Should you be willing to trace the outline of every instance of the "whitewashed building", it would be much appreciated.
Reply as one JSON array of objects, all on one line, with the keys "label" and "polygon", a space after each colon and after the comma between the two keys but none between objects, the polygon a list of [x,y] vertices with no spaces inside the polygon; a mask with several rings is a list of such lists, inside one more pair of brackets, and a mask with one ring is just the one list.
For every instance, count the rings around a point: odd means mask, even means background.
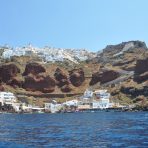
[{"label": "whitewashed building", "polygon": [[20,110],[21,103],[18,103],[17,100],[16,96],[12,93],[10,92],[0,92],[0,106],[3,107],[5,105],[10,106],[17,112],[21,111]]},{"label": "whitewashed building", "polygon": [[69,100],[71,101],[67,101],[63,103],[63,105],[70,106],[77,106],[78,104],[78,100]]},{"label": "whitewashed building", "polygon": [[45,108],[44,106],[45,111],[53,113],[57,113],[56,112],[60,111],[61,107],[62,109],[62,104],[58,104],[54,99],[51,103],[46,103],[44,104]]},{"label": "whitewashed building", "polygon": [[16,112],[20,112],[21,110],[20,105],[21,107],[21,103],[12,103],[12,106],[15,111]]},{"label": "whitewashed building", "polygon": [[10,105],[8,104],[13,105],[11,104],[16,103],[16,98],[14,94],[10,92],[0,92],[0,102],[2,106],[5,104]]},{"label": "whitewashed building", "polygon": [[110,102],[109,97],[110,99],[110,93],[107,93],[107,90],[95,90],[94,93],[95,100],[93,102],[93,108],[96,108],[105,109],[110,107]]},{"label": "whitewashed building", "polygon": [[107,92],[107,90],[97,90],[93,91],[87,90],[84,92],[84,94],[80,99],[78,107],[78,109],[80,105],[82,109],[84,105],[85,107],[87,104],[87,109],[89,105],[90,107],[90,109],[104,109],[109,108],[113,106],[113,103],[110,103],[110,93]]}]

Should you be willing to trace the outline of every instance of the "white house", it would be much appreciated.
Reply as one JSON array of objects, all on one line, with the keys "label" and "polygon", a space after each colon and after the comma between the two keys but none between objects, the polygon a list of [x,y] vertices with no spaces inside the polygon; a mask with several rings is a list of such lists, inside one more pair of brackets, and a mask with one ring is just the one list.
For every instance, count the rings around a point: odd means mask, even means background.
[{"label": "white house", "polygon": [[69,100],[71,101],[67,101],[63,103],[63,105],[70,106],[77,106],[78,104],[78,100]]},{"label": "white house", "polygon": [[91,91],[87,89],[85,90],[87,91],[85,91],[83,96],[81,97],[80,98],[80,99],[78,104],[81,105],[82,108],[82,105],[90,105],[92,103],[93,99],[93,91]]},{"label": "white house", "polygon": [[80,106],[85,105],[89,105],[90,107],[90,109],[105,109],[113,106],[112,102],[111,104],[109,99],[110,97],[110,93],[107,92],[107,90],[99,90],[91,91],[87,90],[83,93],[85,94],[80,98],[79,105]]},{"label": "white house", "polygon": [[0,103],[1,107],[5,105],[12,106],[15,111],[17,112],[21,111],[20,110],[21,103],[17,103],[17,99],[13,93],[9,92],[0,92]]},{"label": "white house", "polygon": [[20,109],[21,103],[12,103],[12,105],[13,109],[17,112],[18,112],[22,111]]},{"label": "white house", "polygon": [[110,103],[109,99],[110,97],[110,93],[107,93],[107,90],[95,90],[94,93],[95,99],[97,100],[93,101],[93,108],[96,108],[105,109],[110,107]]},{"label": "white house", "polygon": [[50,111],[48,112],[54,113],[58,112],[62,107],[62,104],[58,104],[54,99],[51,103],[47,103],[43,104],[45,105],[44,109],[46,110],[44,111]]},{"label": "white house", "polygon": [[32,112],[32,105],[24,103],[21,104],[21,109],[25,112]]},{"label": "white house", "polygon": [[3,107],[4,104],[11,105],[16,102],[16,98],[14,94],[10,92],[0,92],[0,102]]}]

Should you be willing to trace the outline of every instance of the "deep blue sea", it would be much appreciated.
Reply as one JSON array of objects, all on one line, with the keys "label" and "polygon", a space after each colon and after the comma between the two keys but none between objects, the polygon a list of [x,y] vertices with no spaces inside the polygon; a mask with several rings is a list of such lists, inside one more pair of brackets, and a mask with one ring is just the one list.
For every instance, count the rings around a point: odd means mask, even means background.
[{"label": "deep blue sea", "polygon": [[28,147],[36,148],[40,148],[45,147],[50,148],[114,148],[118,147],[125,148],[148,148],[148,112],[95,112],[93,113],[72,113],[50,114],[0,114],[0,148],[30,148]]}]

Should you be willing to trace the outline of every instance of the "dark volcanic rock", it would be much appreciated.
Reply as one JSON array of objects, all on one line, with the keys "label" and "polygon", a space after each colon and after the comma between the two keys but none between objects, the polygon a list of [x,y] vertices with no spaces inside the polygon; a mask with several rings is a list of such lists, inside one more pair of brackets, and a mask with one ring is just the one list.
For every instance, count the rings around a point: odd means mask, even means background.
[{"label": "dark volcanic rock", "polygon": [[136,67],[135,66],[134,80],[140,83],[144,81],[148,80],[148,58],[143,59],[137,60]]},{"label": "dark volcanic rock", "polygon": [[102,84],[113,80],[119,77],[121,75],[117,72],[112,70],[102,70],[101,72],[97,72],[92,74],[92,78],[89,84],[92,85],[93,85],[99,82]]},{"label": "dark volcanic rock", "polygon": [[54,76],[57,82],[57,84],[60,88],[61,87],[65,85],[68,85],[70,83],[68,77],[67,76],[61,69],[57,68],[55,72]]},{"label": "dark volcanic rock", "polygon": [[14,64],[8,64],[4,65],[1,65],[0,68],[0,77],[1,81],[6,83],[14,77],[17,76],[18,73],[20,73],[20,69]]},{"label": "dark volcanic rock", "polygon": [[73,89],[68,85],[65,85],[61,87],[61,91],[64,92],[69,92]]},{"label": "dark volcanic rock", "polygon": [[55,84],[56,86],[55,82],[56,81],[49,76],[39,75],[34,76],[31,75],[27,76],[26,75],[25,80],[23,85],[23,89],[24,88],[29,91],[40,91],[44,93],[50,93],[54,91],[55,89]]},{"label": "dark volcanic rock", "polygon": [[136,74],[141,74],[147,71],[148,71],[148,58],[144,58],[146,59],[141,59],[137,60],[137,61],[135,69],[135,74],[138,75]]},{"label": "dark volcanic rock", "polygon": [[31,73],[31,74],[35,75],[41,73],[46,72],[45,68],[41,65],[37,63],[28,63],[26,66],[25,70],[23,74],[23,76],[25,76]]},{"label": "dark volcanic rock", "polygon": [[140,88],[130,87],[121,87],[121,90],[120,91],[125,94],[132,95],[134,97],[136,97],[142,95],[147,97],[148,95],[148,86],[144,86]]},{"label": "dark volcanic rock", "polygon": [[18,78],[14,78],[7,83],[9,85],[10,85],[15,88],[18,87],[22,87],[23,81],[16,79]]},{"label": "dark volcanic rock", "polygon": [[69,71],[70,79],[70,80],[73,86],[74,85],[75,87],[79,87],[81,84],[82,86],[82,84],[85,80],[84,71],[80,68],[78,69],[74,69],[71,71]]},{"label": "dark volcanic rock", "polygon": [[148,71],[144,73],[139,75],[135,76],[134,80],[139,83],[141,83],[147,80],[148,80]]}]

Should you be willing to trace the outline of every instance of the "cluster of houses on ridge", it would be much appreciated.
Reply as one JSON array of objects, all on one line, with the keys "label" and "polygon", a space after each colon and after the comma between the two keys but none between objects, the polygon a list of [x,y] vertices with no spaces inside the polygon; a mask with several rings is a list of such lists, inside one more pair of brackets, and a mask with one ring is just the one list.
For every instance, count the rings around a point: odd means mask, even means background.
[{"label": "cluster of houses on ridge", "polygon": [[107,90],[97,90],[93,91],[89,90],[86,90],[83,95],[77,99],[64,102],[65,103],[57,103],[56,100],[53,100],[49,103],[45,103],[43,108],[37,106],[33,106],[29,104],[28,105],[24,103],[19,103],[18,104],[17,99],[13,93],[9,92],[0,92],[0,109],[1,111],[5,111],[24,112],[39,112],[37,113],[48,112],[53,113],[60,112],[64,112],[73,111],[71,112],[80,111],[96,109],[106,109],[115,107],[123,107],[118,105],[120,104],[116,104],[112,102],[110,102],[110,93],[107,92]]}]

